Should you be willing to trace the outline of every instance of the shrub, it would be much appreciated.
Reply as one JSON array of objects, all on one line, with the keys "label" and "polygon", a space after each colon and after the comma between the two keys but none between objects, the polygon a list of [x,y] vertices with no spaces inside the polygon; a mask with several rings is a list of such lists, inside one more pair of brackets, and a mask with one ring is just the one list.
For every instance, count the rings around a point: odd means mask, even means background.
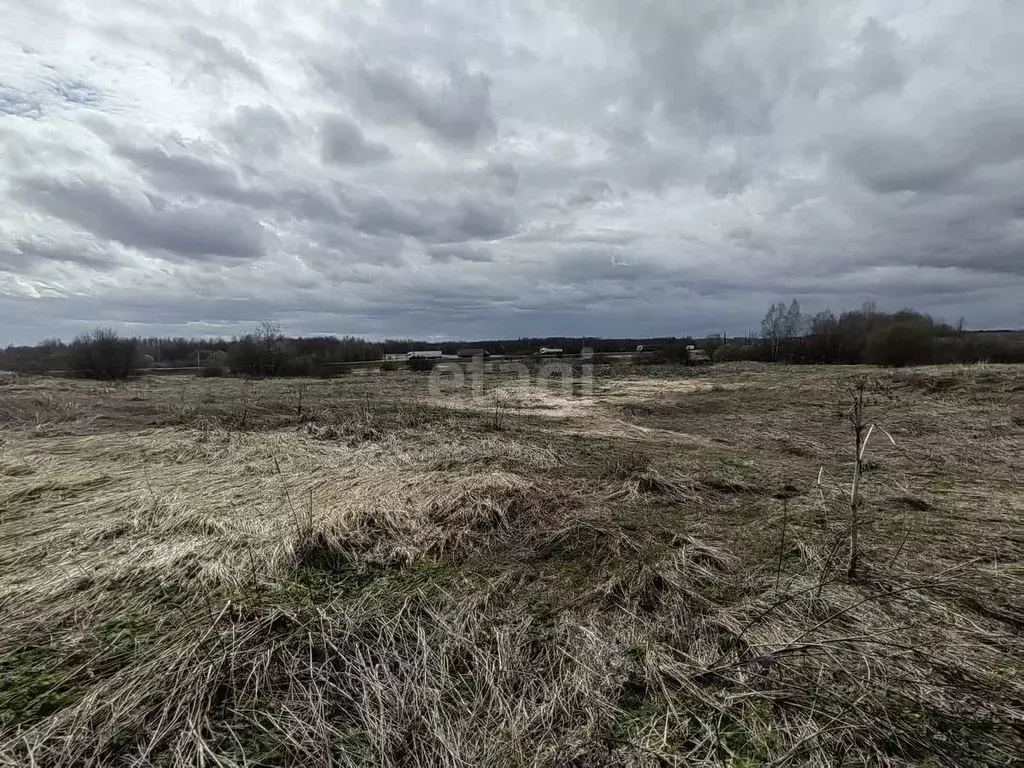
[{"label": "shrub", "polygon": [[746,343],[730,342],[716,348],[712,357],[714,362],[754,361],[759,360],[763,357],[763,347],[757,344]]},{"label": "shrub", "polygon": [[383,372],[392,372],[397,371],[399,367],[398,362],[394,361],[385,361],[380,363],[379,369]]},{"label": "shrub", "polygon": [[966,335],[962,338],[943,338],[935,340],[934,359],[935,363],[971,363],[984,362],[1014,364],[1024,362],[1024,342],[1017,341],[1011,336],[979,333]]},{"label": "shrub", "polygon": [[325,369],[321,362],[313,356],[307,355],[292,357],[282,354],[270,375],[284,377],[311,377],[324,375]]},{"label": "shrub", "polygon": [[912,365],[928,364],[932,361],[934,338],[930,328],[923,323],[912,320],[899,320],[883,326],[876,327],[868,336],[865,347],[866,359],[868,363],[884,366],[897,367]]},{"label": "shrub", "polygon": [[429,371],[433,369],[434,360],[419,358],[412,358],[407,361],[408,369],[414,371]]},{"label": "shrub", "polygon": [[223,377],[228,375],[229,371],[225,367],[214,365],[203,366],[197,373],[197,376],[205,378],[210,378]]},{"label": "shrub", "polygon": [[[229,353],[231,372],[249,376],[266,377],[289,375],[287,369],[290,357],[286,341],[277,325],[266,321],[249,333],[234,342]],[[293,364],[292,371],[302,366]]]},{"label": "shrub", "polygon": [[70,347],[68,362],[70,370],[76,375],[88,378],[106,380],[121,380],[126,379],[135,372],[139,364],[137,342],[133,339],[122,339],[111,329],[100,328],[77,337]]}]

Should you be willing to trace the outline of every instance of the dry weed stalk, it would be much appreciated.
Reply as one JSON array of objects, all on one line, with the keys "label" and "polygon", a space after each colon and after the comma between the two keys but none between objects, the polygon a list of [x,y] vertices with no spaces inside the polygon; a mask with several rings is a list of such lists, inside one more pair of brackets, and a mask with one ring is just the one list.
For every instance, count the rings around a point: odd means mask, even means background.
[{"label": "dry weed stalk", "polygon": [[[850,395],[851,404],[844,413],[844,417],[851,425],[854,441],[854,458],[852,476],[848,498],[850,516],[849,521],[849,544],[846,570],[848,579],[857,579],[861,551],[860,538],[862,497],[861,486],[867,449],[871,437],[876,429],[883,433],[895,447],[896,443],[891,434],[872,420],[871,409],[875,395],[884,394],[887,399],[892,400],[889,394],[877,381],[873,384],[863,377],[859,377],[853,382]],[[821,486],[826,470],[821,466],[818,475],[817,484],[827,520],[827,507]]]}]

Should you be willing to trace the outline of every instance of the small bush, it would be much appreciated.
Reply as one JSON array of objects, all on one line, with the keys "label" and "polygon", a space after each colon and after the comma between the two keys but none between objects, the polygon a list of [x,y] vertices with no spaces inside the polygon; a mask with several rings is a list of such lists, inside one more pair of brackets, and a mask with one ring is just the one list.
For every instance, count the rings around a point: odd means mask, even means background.
[{"label": "small bush", "polygon": [[867,362],[877,365],[893,367],[928,364],[932,361],[934,339],[930,329],[922,323],[907,320],[894,322],[874,329],[867,338],[866,347]]},{"label": "small bush", "polygon": [[69,368],[76,375],[88,378],[104,380],[124,380],[135,372],[139,363],[137,343],[134,339],[122,339],[111,329],[100,328],[92,332],[77,337],[70,347],[69,358]]},{"label": "small bush", "polygon": [[429,359],[419,358],[412,358],[407,361],[407,365],[410,370],[420,372],[429,371],[433,369],[434,361]]},{"label": "small bush", "polygon": [[380,364],[379,369],[383,372],[394,372],[398,370],[399,366],[398,362],[394,361],[385,361]]},{"label": "small bush", "polygon": [[303,356],[289,357],[285,350],[281,355],[270,375],[281,377],[315,377],[324,375],[326,369],[320,361],[314,357],[307,355]]},{"label": "small bush", "polygon": [[935,339],[933,349],[933,362],[938,364],[953,363],[963,363],[967,364],[981,362],[1002,363],[1007,364],[1024,363],[1024,344],[998,335],[972,334],[961,338],[943,338]]},{"label": "small bush", "polygon": [[225,368],[221,366],[212,365],[210,366],[204,366],[198,371],[197,376],[204,378],[211,378],[224,377],[228,375],[229,371]]},{"label": "small bush", "polygon": [[713,361],[717,363],[721,362],[752,361],[760,360],[763,355],[761,346],[756,344],[742,343],[734,343],[730,342],[720,346],[715,349],[712,357]]}]

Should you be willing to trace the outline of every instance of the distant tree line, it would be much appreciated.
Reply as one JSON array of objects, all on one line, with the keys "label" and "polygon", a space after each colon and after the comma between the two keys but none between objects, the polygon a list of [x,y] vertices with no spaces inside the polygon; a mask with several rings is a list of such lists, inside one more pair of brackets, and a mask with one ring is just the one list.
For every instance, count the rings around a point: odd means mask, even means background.
[{"label": "distant tree line", "polygon": [[277,323],[267,321],[235,339],[123,338],[110,329],[99,329],[78,337],[69,344],[53,338],[34,346],[10,346],[0,351],[0,369],[31,373],[55,371],[98,379],[124,379],[138,371],[153,368],[192,368],[204,375],[236,374],[258,377],[291,376],[324,376],[345,371],[339,363],[381,361],[388,355],[420,349],[438,349],[450,355],[465,347],[483,348],[495,355],[532,355],[543,347],[563,349],[566,354],[578,354],[584,347],[592,349],[598,361],[607,353],[632,352],[643,345],[642,362],[686,363],[689,344],[704,349],[716,363],[743,360],[800,364],[872,364],[884,366],[975,362],[1024,363],[1024,332],[965,331],[963,319],[954,327],[908,308],[891,314],[877,310],[873,302],[837,315],[829,308],[807,317],[796,300],[773,304],[762,321],[760,331],[738,339],[716,334],[699,341],[684,337],[626,338],[535,337],[514,339],[435,343],[408,339],[374,342],[351,336],[286,337]]},{"label": "distant tree line", "polygon": [[234,373],[256,376],[307,376],[324,375],[332,364],[383,359],[385,344],[354,337],[285,337],[278,324],[266,322],[235,339],[141,338],[122,338],[110,329],[101,329],[79,336],[69,344],[56,339],[49,339],[36,346],[11,346],[0,350],[0,369],[29,373],[60,371],[89,378],[104,379],[124,378],[136,371],[154,368],[193,368],[207,375]]},{"label": "distant tree line", "polygon": [[865,303],[860,309],[844,311],[837,315],[828,308],[808,317],[802,313],[798,302],[794,299],[789,305],[782,302],[772,305],[762,321],[760,336],[720,343],[711,351],[715,362],[746,360],[818,364],[869,364],[891,367],[931,364],[986,362],[1001,363],[1024,363],[1024,333],[987,331],[967,332],[962,318],[955,327],[912,309],[905,309],[891,313],[879,311],[873,302]]},{"label": "distant tree line", "polygon": [[[31,373],[58,371],[90,378],[109,379],[123,378],[135,371],[153,368],[173,369],[177,368],[198,369],[202,375],[215,376],[229,373],[259,377],[290,376],[323,376],[344,371],[343,363],[381,361],[388,355],[423,349],[436,349],[452,356],[465,347],[482,348],[495,355],[533,355],[542,347],[561,348],[568,354],[578,354],[586,345],[597,355],[613,352],[632,352],[640,345],[655,352],[656,359],[663,362],[684,361],[689,338],[630,338],[612,339],[553,337],[522,338],[513,340],[456,341],[439,343],[406,339],[393,339],[377,342],[350,336],[286,337],[278,324],[268,321],[233,339],[143,338],[118,338],[114,330],[102,329],[80,336],[69,344],[53,338],[34,346],[11,346],[0,350],[0,369]],[[117,356],[113,354],[114,339],[119,343]]]}]

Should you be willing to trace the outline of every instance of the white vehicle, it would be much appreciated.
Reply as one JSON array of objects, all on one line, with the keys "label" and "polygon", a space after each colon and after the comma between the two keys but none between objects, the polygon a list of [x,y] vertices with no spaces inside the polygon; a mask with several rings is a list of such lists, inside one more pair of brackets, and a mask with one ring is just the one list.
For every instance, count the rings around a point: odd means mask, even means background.
[{"label": "white vehicle", "polygon": [[438,350],[423,350],[419,351],[409,351],[406,356],[408,360],[419,359],[438,359],[442,358],[442,351]]},{"label": "white vehicle", "polygon": [[563,354],[563,349],[559,348],[549,348],[545,347],[540,349],[539,354],[542,355],[558,355]]}]

